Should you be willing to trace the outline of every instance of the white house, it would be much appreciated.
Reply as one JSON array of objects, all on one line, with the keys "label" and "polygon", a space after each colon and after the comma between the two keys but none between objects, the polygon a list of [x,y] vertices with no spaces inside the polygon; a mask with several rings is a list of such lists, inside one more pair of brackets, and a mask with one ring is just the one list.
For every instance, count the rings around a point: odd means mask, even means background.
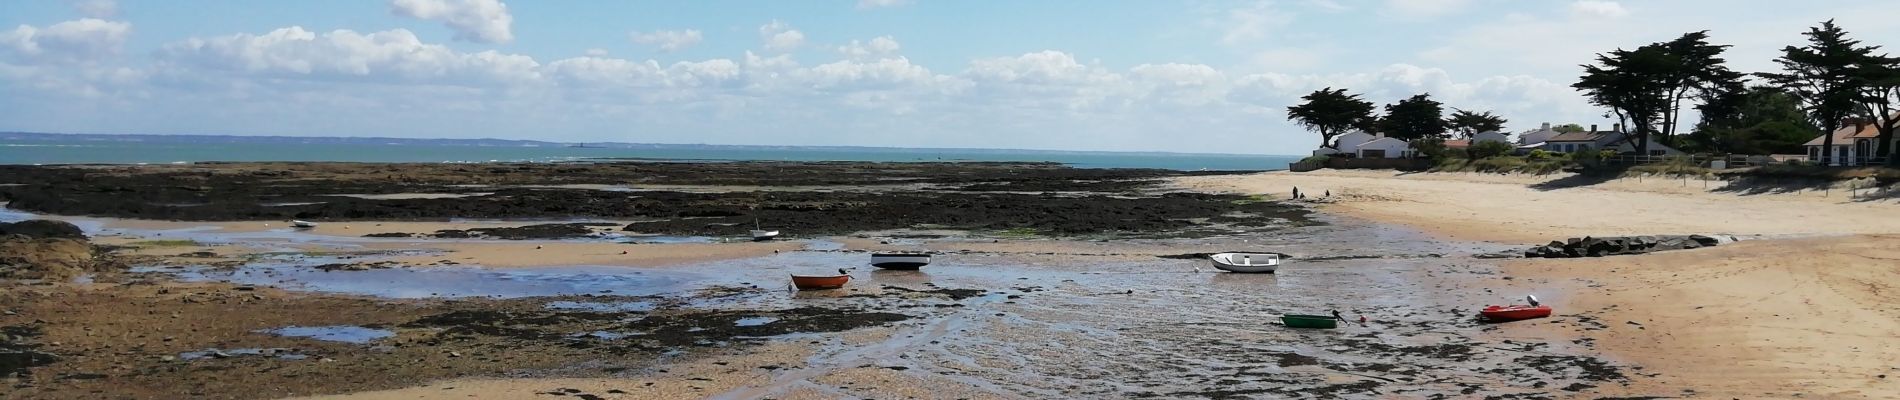
[{"label": "white house", "polygon": [[1354,131],[1342,135],[1336,138],[1337,149],[1345,153],[1356,153],[1357,148],[1362,144],[1378,139],[1383,136],[1361,131]]},{"label": "white house", "polygon": [[1531,146],[1536,146],[1541,144],[1556,136],[1561,133],[1552,128],[1550,123],[1547,122],[1542,124],[1541,129],[1519,133],[1517,143],[1520,147]]},{"label": "white house", "polygon": [[1508,134],[1496,131],[1479,132],[1472,136],[1470,140],[1472,144],[1487,142],[1502,142],[1507,143],[1509,142],[1509,138]]},{"label": "white house", "polygon": [[[1633,141],[1627,139],[1625,133],[1616,131],[1586,131],[1565,133],[1554,136],[1547,140],[1539,147],[1546,151],[1566,153],[1572,153],[1603,150],[1613,150],[1620,154],[1632,153],[1636,151],[1637,147]],[[1648,138],[1648,156],[1681,155],[1683,152],[1655,141],[1654,138]]]},{"label": "white house", "polygon": [[1411,150],[1410,142],[1388,137],[1380,137],[1371,141],[1359,145],[1356,149],[1357,158],[1405,158],[1410,156]]},{"label": "white house", "polygon": [[[1832,157],[1823,165],[1834,166],[1856,166],[1878,162],[1877,158],[1879,132],[1876,125],[1864,120],[1856,120],[1844,122],[1843,127],[1831,133],[1834,137]],[[1810,160],[1820,161],[1824,159],[1823,150],[1826,136],[1819,136],[1804,144]],[[1896,137],[1896,143],[1900,145],[1900,137]]]}]

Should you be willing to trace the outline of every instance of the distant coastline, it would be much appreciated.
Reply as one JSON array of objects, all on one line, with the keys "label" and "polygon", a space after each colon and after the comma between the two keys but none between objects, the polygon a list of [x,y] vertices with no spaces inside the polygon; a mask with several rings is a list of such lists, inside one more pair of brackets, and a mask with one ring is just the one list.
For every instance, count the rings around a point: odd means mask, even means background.
[{"label": "distant coastline", "polygon": [[266,136],[187,134],[104,134],[82,133],[0,132],[0,142],[29,141],[100,141],[150,143],[193,143],[321,144],[404,145],[499,147],[555,147],[581,149],[624,149],[773,150],[793,149],[812,150],[867,150],[928,153],[941,152],[1000,154],[1063,154],[1181,156],[1233,156],[1300,157],[1296,155],[1138,151],[1054,150],[1030,149],[960,148],[951,147],[929,148],[866,146],[835,146],[703,144],[607,142],[564,142],[484,138],[471,139],[317,136]]},{"label": "distant coastline", "polygon": [[963,162],[1053,162],[1081,168],[1143,168],[1234,171],[1283,169],[1301,156],[1203,153],[949,148],[624,143],[620,142],[562,142],[502,139],[446,139],[366,137],[335,137],[133,134],[78,134],[23,132],[0,132],[0,164],[147,164],[213,162],[327,161],[334,162],[443,162],[466,163],[513,162],[662,161],[780,161]]}]

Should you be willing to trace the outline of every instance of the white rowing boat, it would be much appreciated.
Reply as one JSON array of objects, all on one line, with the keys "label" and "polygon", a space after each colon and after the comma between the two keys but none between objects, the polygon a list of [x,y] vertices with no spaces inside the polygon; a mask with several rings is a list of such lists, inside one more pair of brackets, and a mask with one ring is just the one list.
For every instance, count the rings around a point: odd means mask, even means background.
[{"label": "white rowing boat", "polygon": [[1220,253],[1209,256],[1209,258],[1215,268],[1225,271],[1241,273],[1274,273],[1280,263],[1280,255],[1271,253]]},{"label": "white rowing boat", "polygon": [[894,270],[917,270],[931,262],[931,255],[920,253],[875,253],[871,255],[871,265],[878,268]]},{"label": "white rowing boat", "polygon": [[292,220],[291,225],[296,228],[313,228],[317,226],[317,224],[313,222],[300,220]]}]

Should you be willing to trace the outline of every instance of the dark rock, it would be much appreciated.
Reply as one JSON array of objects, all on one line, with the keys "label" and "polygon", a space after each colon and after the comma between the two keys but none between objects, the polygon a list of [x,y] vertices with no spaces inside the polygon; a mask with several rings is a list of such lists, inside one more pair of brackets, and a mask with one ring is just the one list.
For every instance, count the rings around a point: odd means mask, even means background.
[{"label": "dark rock", "polygon": [[62,221],[50,220],[28,220],[15,223],[0,223],[0,235],[22,235],[35,238],[56,238],[79,239],[85,238],[83,230],[73,224]]}]

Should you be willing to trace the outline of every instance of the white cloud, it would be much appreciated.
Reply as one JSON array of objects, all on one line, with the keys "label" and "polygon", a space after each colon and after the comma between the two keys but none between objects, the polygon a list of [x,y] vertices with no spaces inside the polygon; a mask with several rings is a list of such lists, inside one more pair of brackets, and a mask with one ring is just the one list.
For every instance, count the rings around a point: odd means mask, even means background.
[{"label": "white cloud", "polygon": [[585,50],[583,54],[589,57],[604,57],[608,55],[609,51],[605,49],[597,48],[591,48]]},{"label": "white cloud", "polygon": [[904,5],[909,3],[909,0],[859,0],[857,3],[857,8],[864,9],[891,7]]},{"label": "white cloud", "polygon": [[703,38],[702,33],[697,30],[688,29],[680,31],[664,30],[643,33],[639,32],[632,32],[629,36],[631,41],[638,44],[652,45],[665,52],[671,52],[691,47],[701,42]]},{"label": "white cloud", "polygon": [[761,26],[758,30],[761,37],[764,42],[764,48],[769,51],[780,52],[791,52],[804,44],[805,38],[803,33],[790,27],[790,25],[774,19],[769,23]]},{"label": "white cloud", "polygon": [[119,9],[116,0],[65,0],[73,9],[85,17],[94,18],[114,18],[118,16]]},{"label": "white cloud", "polygon": [[1470,5],[1471,0],[1387,0],[1385,4],[1386,11],[1401,17],[1416,18],[1431,18],[1455,13],[1463,10]]},{"label": "white cloud", "polygon": [[1217,23],[1223,32],[1221,43],[1229,45],[1242,45],[1266,39],[1271,31],[1282,28],[1293,21],[1293,14],[1274,8],[1273,3],[1262,0],[1248,6],[1231,9],[1225,12],[1225,18]]},{"label": "white cloud", "polygon": [[1589,0],[1579,0],[1572,3],[1569,7],[1572,15],[1580,17],[1617,18],[1628,16],[1629,12],[1621,4],[1615,1]]},{"label": "white cloud", "polygon": [[364,34],[345,29],[319,34],[297,27],[288,27],[260,35],[240,34],[209,38],[194,38],[166,45],[159,52],[159,59],[175,67],[180,66],[282,79],[439,84],[479,87],[514,84],[537,80],[539,64],[530,57],[489,51],[470,53],[458,52],[443,45],[424,43],[410,31],[399,29]]},{"label": "white cloud", "polygon": [[514,39],[511,30],[513,18],[506,6],[499,0],[391,0],[390,4],[393,13],[403,16],[441,22],[456,32],[454,38],[458,40],[486,43],[508,43]]},{"label": "white cloud", "polygon": [[843,46],[838,47],[838,51],[847,57],[858,58],[894,54],[902,47],[892,36],[881,36],[866,42],[854,40]]},{"label": "white cloud", "polygon": [[130,23],[87,18],[62,22],[43,28],[23,24],[10,31],[0,31],[0,48],[23,63],[69,63],[90,62],[119,53],[130,34],[131,27]]}]

